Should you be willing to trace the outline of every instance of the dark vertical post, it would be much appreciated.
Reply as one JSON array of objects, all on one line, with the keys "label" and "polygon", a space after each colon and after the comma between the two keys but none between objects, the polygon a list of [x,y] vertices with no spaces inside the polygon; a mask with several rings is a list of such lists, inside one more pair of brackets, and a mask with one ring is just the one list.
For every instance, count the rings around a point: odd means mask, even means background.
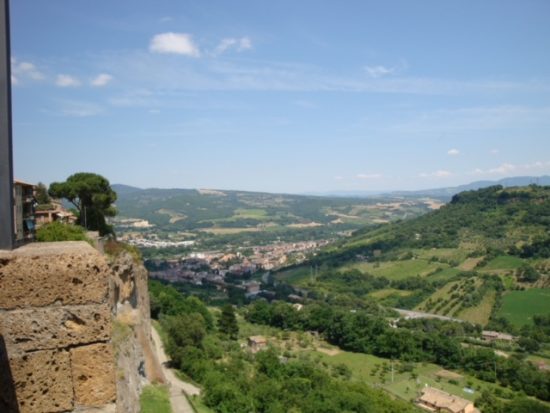
[{"label": "dark vertical post", "polygon": [[11,62],[10,39],[9,14],[9,0],[0,0],[0,249],[13,249],[14,245],[14,219],[13,186],[13,164],[12,141],[11,104]]}]

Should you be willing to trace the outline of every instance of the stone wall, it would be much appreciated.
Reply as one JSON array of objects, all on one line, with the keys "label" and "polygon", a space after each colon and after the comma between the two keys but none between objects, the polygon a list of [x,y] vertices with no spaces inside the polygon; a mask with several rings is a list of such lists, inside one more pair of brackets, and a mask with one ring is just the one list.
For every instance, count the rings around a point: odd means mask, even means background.
[{"label": "stone wall", "polygon": [[148,273],[141,262],[136,261],[135,257],[125,251],[113,258],[110,263],[113,273],[113,290],[111,301],[115,315],[113,338],[113,344],[116,357],[117,413],[138,413],[140,409],[139,398],[143,385],[152,382],[163,382],[164,378],[159,364],[153,351],[151,337],[150,308],[148,290]]},{"label": "stone wall", "polygon": [[112,341],[112,326],[114,277],[105,257],[100,254],[85,242],[61,242],[53,243],[30,244],[13,251],[0,251],[0,412],[43,413],[82,411],[101,407],[103,411],[114,411],[117,393],[115,354]]}]

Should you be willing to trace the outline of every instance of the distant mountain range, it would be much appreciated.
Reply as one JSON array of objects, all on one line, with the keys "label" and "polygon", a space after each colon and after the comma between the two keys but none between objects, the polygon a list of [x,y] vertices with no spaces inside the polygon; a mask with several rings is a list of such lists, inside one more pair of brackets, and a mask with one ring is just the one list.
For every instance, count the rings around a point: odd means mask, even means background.
[{"label": "distant mountain range", "polygon": [[[436,198],[446,201],[450,200],[452,196],[460,192],[480,189],[495,185],[502,185],[503,187],[524,186],[534,184],[545,186],[550,185],[550,176],[546,175],[542,176],[532,176],[510,177],[494,181],[486,180],[477,181],[467,184],[451,187],[447,187],[417,190],[401,191],[338,191],[307,193],[302,195],[309,196],[348,198],[391,197],[411,197],[415,198],[424,197]],[[167,189],[162,189],[150,188],[146,190],[137,187],[121,184],[114,184],[112,186],[119,196],[124,197],[133,193],[152,190],[161,191],[172,191]],[[221,190],[221,192],[239,192],[252,194],[256,192],[240,191],[225,191]],[[195,191],[192,189],[172,189],[175,191]]]},{"label": "distant mountain range", "polygon": [[544,176],[533,176],[511,177],[493,181],[487,180],[477,181],[459,186],[407,191],[337,191],[322,193],[310,194],[312,195],[336,197],[354,197],[363,198],[377,196],[416,197],[420,197],[424,196],[446,200],[450,200],[453,195],[464,191],[475,190],[495,185],[502,185],[503,187],[522,186],[533,184],[544,186],[550,185],[550,176],[546,175]]}]

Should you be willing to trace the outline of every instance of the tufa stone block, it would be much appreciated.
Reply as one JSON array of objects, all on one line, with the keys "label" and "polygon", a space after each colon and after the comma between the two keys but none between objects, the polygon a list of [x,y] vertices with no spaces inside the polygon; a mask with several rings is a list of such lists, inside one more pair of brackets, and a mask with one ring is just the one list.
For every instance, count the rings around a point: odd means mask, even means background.
[{"label": "tufa stone block", "polygon": [[24,246],[13,251],[0,251],[0,308],[7,309],[48,306],[54,304],[70,305],[100,303],[106,302],[109,289],[110,270],[104,257],[95,250],[88,244],[82,241],[76,242],[35,243]]},{"label": "tufa stone block", "polygon": [[19,413],[28,413],[45,412],[52,413],[69,411],[73,409],[73,392],[71,380],[70,358],[68,351],[38,351],[29,354],[10,356],[10,366],[18,405]]},{"label": "tufa stone block", "polygon": [[53,349],[110,340],[112,326],[110,310],[107,304],[97,305],[70,306],[64,307],[50,307],[0,312],[0,331],[3,335],[7,348],[11,351],[23,351]]},{"label": "tufa stone block", "polygon": [[111,344],[94,344],[92,345],[78,347],[71,350],[71,358],[73,382],[76,405],[84,407],[99,407],[115,401],[116,397],[115,366],[115,361]]}]

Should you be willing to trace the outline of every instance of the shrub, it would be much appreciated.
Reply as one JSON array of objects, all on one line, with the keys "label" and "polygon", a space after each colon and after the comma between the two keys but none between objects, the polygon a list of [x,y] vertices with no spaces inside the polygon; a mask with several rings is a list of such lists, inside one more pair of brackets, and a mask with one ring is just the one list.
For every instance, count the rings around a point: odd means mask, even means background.
[{"label": "shrub", "polygon": [[89,241],[84,228],[76,225],[62,223],[57,221],[50,223],[44,225],[37,230],[36,237],[37,241],[42,242],[65,241]]}]

